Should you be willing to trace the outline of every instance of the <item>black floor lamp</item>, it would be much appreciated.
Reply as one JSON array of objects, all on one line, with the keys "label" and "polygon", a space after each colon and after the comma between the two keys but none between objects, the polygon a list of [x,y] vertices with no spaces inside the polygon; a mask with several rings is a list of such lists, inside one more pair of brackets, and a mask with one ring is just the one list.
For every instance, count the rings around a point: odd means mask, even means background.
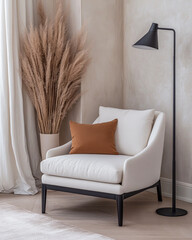
[{"label": "black floor lamp", "polygon": [[176,208],[176,80],[176,74],[175,70],[176,64],[175,60],[176,46],[176,33],[174,29],[170,28],[159,28],[157,23],[152,23],[151,27],[147,33],[138,41],[132,46],[136,48],[147,49],[158,49],[158,30],[165,30],[172,31],[173,33],[173,145],[172,172],[172,207],[165,208],[161,208],[156,210],[156,213],[160,215],[173,217],[178,216],[182,216],[187,214],[187,211],[183,209]]}]

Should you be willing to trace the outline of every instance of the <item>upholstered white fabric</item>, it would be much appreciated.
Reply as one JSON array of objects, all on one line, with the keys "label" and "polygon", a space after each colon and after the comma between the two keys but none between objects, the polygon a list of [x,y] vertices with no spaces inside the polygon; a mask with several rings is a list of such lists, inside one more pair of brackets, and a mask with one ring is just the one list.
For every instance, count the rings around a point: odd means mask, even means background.
[{"label": "upholstered white fabric", "polygon": [[124,189],[121,184],[117,184],[103,183],[99,182],[91,181],[76,179],[62,177],[54,176],[43,174],[42,179],[42,183],[52,185],[64,187],[79,189],[93,191],[108,193],[115,194],[122,194],[124,193]]},{"label": "upholstered white fabric", "polygon": [[53,157],[58,156],[64,155],[69,153],[71,148],[72,142],[73,141],[70,141],[65,144],[61,146],[54,148],[51,149],[47,151],[46,155],[46,159],[49,158]]},{"label": "upholstered white fabric", "polygon": [[138,153],[143,150],[146,146],[150,135],[154,118],[154,111],[153,109],[141,111],[137,110],[128,110],[120,109],[105,107],[100,106],[99,111],[99,122],[105,122],[110,121],[117,118],[118,119],[118,123],[116,132],[115,136],[116,144],[116,148],[120,155],[121,154],[130,155],[134,155]]},{"label": "upholstered white fabric", "polygon": [[162,159],[164,141],[165,127],[165,117],[164,113],[160,113],[156,112],[156,117],[150,137],[148,143],[147,147],[142,151],[136,155],[130,158],[125,162],[124,169],[122,185],[125,192],[129,192],[144,188],[152,185],[157,182],[160,178]]},{"label": "upholstered white fabric", "polygon": [[[92,179],[84,180],[64,177],[58,176],[53,176],[49,174],[44,174],[42,177],[42,183],[60,186],[88,190],[102,192],[117,194],[121,194],[126,193],[144,188],[154,184],[160,179],[160,175],[162,159],[164,139],[165,127],[165,117],[164,113],[159,112],[155,112],[154,122],[150,136],[146,147],[140,152],[134,156],[122,156],[126,158],[123,162],[123,168],[122,179],[121,183],[113,183],[99,182],[94,180],[90,181]],[[70,142],[55,149],[48,150],[47,157],[52,157],[57,156],[63,154],[68,154],[70,150]],[[92,154],[90,158],[94,157],[96,163],[98,155]],[[115,157],[118,162],[118,155],[115,155]],[[106,172],[110,172],[110,169],[107,169]],[[110,163],[112,163],[111,159],[108,159]],[[43,161],[49,161],[47,159]],[[97,117],[97,122],[99,119]]]},{"label": "upholstered white fabric", "polygon": [[131,157],[123,155],[112,155],[90,154],[69,154],[67,155],[63,155],[55,157],[49,158],[41,162],[41,171],[42,173],[55,176],[72,178],[77,179],[81,179],[99,182],[112,183],[121,183],[122,179],[124,164],[125,161]]}]

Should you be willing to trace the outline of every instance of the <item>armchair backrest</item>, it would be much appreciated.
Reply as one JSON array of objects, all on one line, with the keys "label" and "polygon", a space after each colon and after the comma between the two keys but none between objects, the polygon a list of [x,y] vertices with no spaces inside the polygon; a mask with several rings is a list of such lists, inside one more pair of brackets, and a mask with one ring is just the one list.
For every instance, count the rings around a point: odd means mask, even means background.
[{"label": "armchair backrest", "polygon": [[137,154],[145,148],[153,139],[156,132],[163,113],[153,111],[153,109],[140,111],[138,110],[131,110],[102,107],[100,107],[99,116],[94,122],[94,124],[104,122],[110,121],[116,118],[118,119],[118,123],[115,137],[116,139],[116,147],[119,154],[127,155],[132,156]]}]

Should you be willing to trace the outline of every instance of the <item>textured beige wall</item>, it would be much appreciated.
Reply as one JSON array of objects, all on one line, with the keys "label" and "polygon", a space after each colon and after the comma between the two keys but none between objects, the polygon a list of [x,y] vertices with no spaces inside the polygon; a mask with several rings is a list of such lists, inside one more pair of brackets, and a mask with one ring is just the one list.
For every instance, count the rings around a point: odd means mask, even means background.
[{"label": "textured beige wall", "polygon": [[122,30],[123,16],[122,14],[123,10],[123,1],[115,0],[99,0],[95,1],[85,0],[69,0],[64,2],[69,5],[70,21],[71,28],[74,35],[83,26],[87,34],[87,46],[89,50],[90,62],[88,69],[83,79],[81,89],[82,96],[79,102],[68,115],[64,121],[60,133],[60,140],[61,144],[69,140],[70,139],[69,120],[74,120],[79,122],[88,123],[93,122],[98,115],[98,109],[100,105],[119,107],[122,107],[123,102],[122,91],[122,85],[123,77],[122,79],[123,67],[123,34]]},{"label": "textured beige wall", "polygon": [[[68,9],[69,13],[69,21],[71,33],[74,34],[78,33],[78,32],[81,28],[81,0],[65,0],[64,3],[64,7]],[[74,106],[73,107],[64,120],[61,127],[60,134],[60,144],[62,144],[70,140],[71,138],[69,124],[69,120],[78,121],[76,122],[81,122],[81,100]]]},{"label": "textured beige wall", "polygon": [[123,2],[118,0],[100,0],[94,1],[86,0],[82,0],[81,13],[82,11],[82,23],[87,32],[87,39],[91,61],[89,67],[82,85],[82,96],[81,100],[82,114],[82,121],[85,123],[91,123],[98,115],[98,109],[100,105],[119,107],[122,107],[122,72],[123,48],[122,19]]},{"label": "textured beige wall", "polygon": [[177,124],[177,179],[180,181],[192,183],[192,109],[192,49],[190,44],[192,37],[192,16],[191,12],[192,6],[192,0],[186,0],[124,0],[124,89],[124,107],[138,109],[152,108],[166,112],[166,131],[165,148],[162,171],[162,176],[171,178],[172,137],[172,32],[159,31],[159,50],[142,50],[133,48],[132,45],[147,32],[152,22],[159,23],[159,26],[166,27],[171,27],[175,29],[177,33]]}]

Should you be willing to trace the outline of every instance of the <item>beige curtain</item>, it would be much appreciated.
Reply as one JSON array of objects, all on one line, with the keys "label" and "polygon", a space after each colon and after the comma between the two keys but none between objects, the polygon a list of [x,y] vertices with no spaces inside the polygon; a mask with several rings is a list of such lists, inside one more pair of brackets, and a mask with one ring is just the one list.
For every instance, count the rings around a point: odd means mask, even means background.
[{"label": "beige curtain", "polygon": [[28,97],[22,88],[22,83],[19,71],[19,58],[18,54],[19,50],[19,33],[21,34],[28,25],[33,22],[33,0],[1,0],[0,3],[0,192],[13,192],[17,194],[35,194],[37,190],[34,180],[38,180],[40,176],[39,166],[40,158],[34,110]]}]

